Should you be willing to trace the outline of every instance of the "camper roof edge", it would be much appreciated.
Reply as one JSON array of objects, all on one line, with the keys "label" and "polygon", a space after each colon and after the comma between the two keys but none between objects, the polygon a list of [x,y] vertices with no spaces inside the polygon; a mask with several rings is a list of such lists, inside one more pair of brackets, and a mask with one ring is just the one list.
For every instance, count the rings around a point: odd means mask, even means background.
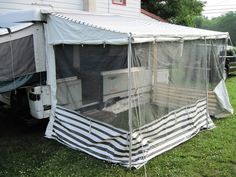
[{"label": "camper roof edge", "polygon": [[6,13],[2,15],[1,14],[0,24],[5,23],[5,24],[12,23],[26,23],[31,22],[44,21],[44,19],[40,9],[33,9],[31,10],[19,10],[12,12]]}]

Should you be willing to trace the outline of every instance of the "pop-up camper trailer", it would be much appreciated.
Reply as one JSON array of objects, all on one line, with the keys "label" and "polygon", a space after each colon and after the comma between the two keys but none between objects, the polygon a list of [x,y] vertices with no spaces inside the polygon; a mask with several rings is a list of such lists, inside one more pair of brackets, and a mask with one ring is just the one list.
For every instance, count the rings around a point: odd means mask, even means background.
[{"label": "pop-up camper trailer", "polygon": [[[38,111],[50,113],[50,120],[46,132],[46,137],[54,139],[72,148],[83,151],[100,159],[120,164],[126,167],[133,167],[138,168],[154,157],[186,141],[202,130],[213,128],[214,125],[209,115],[221,116],[227,113],[232,113],[232,110],[223,78],[224,64],[221,58],[225,53],[228,37],[228,33],[203,30],[164,23],[113,15],[95,14],[80,12],[73,13],[53,12],[42,11],[43,20],[34,24],[43,26],[44,35],[33,36],[33,40],[46,38],[40,49],[45,48],[46,56],[36,60],[36,55],[44,55],[40,51],[34,50],[35,59],[33,71],[28,71],[28,66],[23,71],[32,74],[37,72],[37,65],[41,62],[46,63],[45,70],[47,74],[46,84],[41,86],[40,81],[36,87],[33,85],[26,87],[31,109],[31,113],[39,116],[45,114],[34,114]],[[9,60],[9,75],[14,84],[18,76],[14,72],[22,65],[15,65],[15,61],[21,60],[24,67],[24,57],[18,59],[19,55],[12,57],[8,52]],[[5,44],[1,37],[8,36],[11,45],[14,41],[13,37],[14,32],[1,36],[0,47]],[[1,67],[4,63],[4,55],[0,54]],[[21,30],[24,31],[30,29],[30,27]],[[13,21],[20,22],[25,20]]]},{"label": "pop-up camper trailer", "polygon": [[[0,100],[5,103],[10,104],[24,114],[29,111],[27,102],[27,92],[30,92],[30,89],[35,87],[40,86],[46,85],[46,57],[43,24],[27,23],[9,23],[3,21],[5,18],[1,18],[0,39],[0,93],[2,93]],[[31,114],[36,118],[45,118],[49,117],[50,111],[40,111],[36,112],[31,106]],[[28,97],[34,97],[31,93]],[[12,18],[17,16],[12,15]],[[7,19],[11,21],[11,19],[6,18]],[[33,106],[35,104],[29,104]],[[20,14],[24,14],[23,12]]]}]

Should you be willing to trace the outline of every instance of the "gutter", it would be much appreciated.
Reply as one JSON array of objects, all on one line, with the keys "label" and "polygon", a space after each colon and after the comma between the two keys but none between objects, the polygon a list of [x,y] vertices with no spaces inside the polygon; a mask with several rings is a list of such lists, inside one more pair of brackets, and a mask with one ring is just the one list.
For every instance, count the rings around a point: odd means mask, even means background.
[{"label": "gutter", "polygon": [[143,9],[141,9],[141,13],[156,20],[163,22],[168,23],[167,21],[162,18],[158,16]]}]

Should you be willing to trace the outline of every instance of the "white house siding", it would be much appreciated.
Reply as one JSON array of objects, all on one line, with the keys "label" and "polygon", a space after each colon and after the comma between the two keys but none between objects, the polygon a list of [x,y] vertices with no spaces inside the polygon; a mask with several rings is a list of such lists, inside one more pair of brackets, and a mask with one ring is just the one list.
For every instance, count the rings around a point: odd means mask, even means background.
[{"label": "white house siding", "polygon": [[124,6],[122,5],[112,4],[112,0],[96,0],[96,12],[103,13],[108,13],[124,15],[129,16],[140,16],[140,8],[141,4],[140,0],[126,0],[126,5]]},{"label": "white house siding", "polygon": [[75,10],[83,10],[83,0],[0,0],[0,13],[8,12],[10,11],[17,10],[30,9],[35,8],[56,9]]},{"label": "white house siding", "polygon": [[[3,13],[16,10],[22,10],[36,8],[47,9],[76,10],[85,10],[84,4],[85,6],[88,1],[90,5],[94,7],[95,11],[99,13],[107,13],[123,15],[136,17],[144,19],[151,19],[151,18],[141,13],[141,0],[126,0],[126,5],[124,6],[122,5],[112,4],[112,0],[0,0],[0,14]],[[90,4],[93,3],[95,4]]]}]

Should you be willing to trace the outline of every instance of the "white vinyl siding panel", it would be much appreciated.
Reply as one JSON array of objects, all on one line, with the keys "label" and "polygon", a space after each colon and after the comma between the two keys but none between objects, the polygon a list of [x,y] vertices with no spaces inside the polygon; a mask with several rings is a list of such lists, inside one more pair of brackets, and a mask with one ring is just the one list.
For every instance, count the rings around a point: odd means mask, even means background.
[{"label": "white vinyl siding panel", "polygon": [[1,13],[14,10],[21,10],[37,8],[56,9],[75,10],[83,10],[83,0],[20,0],[22,1],[14,0],[0,0],[0,5]]},{"label": "white vinyl siding panel", "polygon": [[123,15],[132,16],[139,16],[140,12],[141,5],[140,0],[126,0],[126,4],[125,6],[123,5],[112,4],[112,0],[96,0],[96,11],[102,13],[107,13]]}]

